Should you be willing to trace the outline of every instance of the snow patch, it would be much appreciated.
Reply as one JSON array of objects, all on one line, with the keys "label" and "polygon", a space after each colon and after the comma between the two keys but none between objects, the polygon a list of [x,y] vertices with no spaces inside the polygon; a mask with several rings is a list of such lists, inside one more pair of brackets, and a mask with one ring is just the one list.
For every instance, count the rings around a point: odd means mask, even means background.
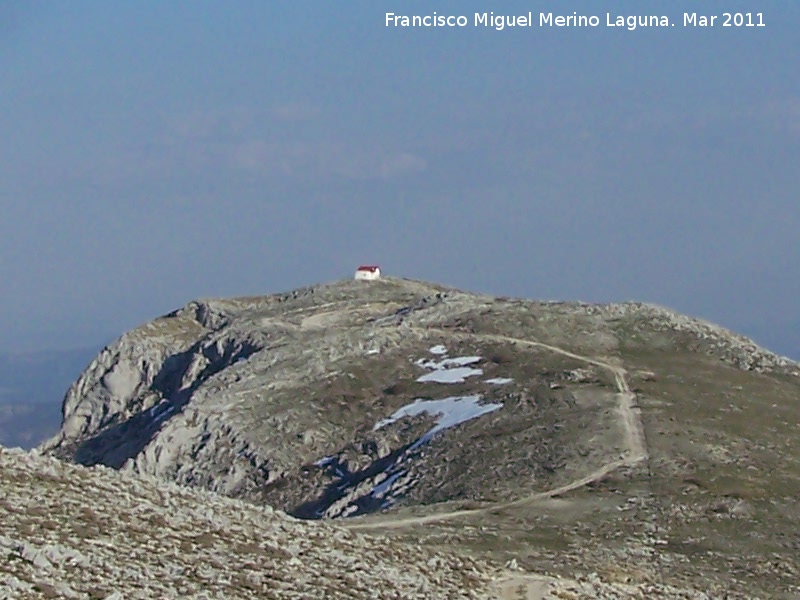
[{"label": "snow patch", "polygon": [[498,385],[502,385],[506,384],[511,383],[514,381],[512,378],[506,378],[496,377],[498,378],[494,378],[485,380],[486,384],[487,383]]},{"label": "snow patch", "polygon": [[466,357],[445,358],[439,361],[428,360],[426,359],[418,359],[415,363],[419,367],[435,370],[439,370],[454,367],[460,367],[479,362],[483,358],[479,356],[464,356]]},{"label": "snow patch", "polygon": [[431,347],[429,350],[430,353],[438,355],[444,355],[448,352],[447,351],[446,347],[442,345],[438,345]]},{"label": "snow patch", "polygon": [[430,373],[421,376],[415,381],[420,382],[453,383],[463,383],[467,377],[477,375],[483,375],[483,369],[476,369],[468,367],[459,367],[459,368],[435,370]]},{"label": "snow patch", "polygon": [[162,399],[159,403],[151,407],[148,412],[150,417],[154,417],[158,414],[165,410],[168,405],[167,401]]},{"label": "snow patch", "polygon": [[175,408],[173,405],[169,405],[166,401],[163,401],[158,404],[150,408],[149,411],[150,416],[155,424],[163,420],[167,417],[174,412]]},{"label": "snow patch", "polygon": [[417,416],[427,412],[435,418],[436,424],[421,436],[409,444],[381,458],[376,459],[369,467],[351,473],[348,467],[337,455],[326,455],[313,464],[326,470],[326,474],[334,478],[324,495],[307,508],[307,515],[315,518],[330,517],[349,517],[391,507],[417,483],[409,466],[411,462],[421,455],[420,447],[429,442],[438,432],[502,408],[503,404],[481,404],[482,395],[467,396],[455,396],[439,400],[418,399],[396,411],[392,415],[377,422],[372,429],[376,431],[406,416]]},{"label": "snow patch", "polygon": [[437,400],[429,400],[417,399],[412,403],[399,409],[389,417],[378,421],[372,429],[376,431],[406,416],[417,416],[424,413],[432,415],[438,415],[438,420],[435,426],[415,442],[411,450],[427,442],[440,431],[502,408],[504,404],[478,404],[482,398],[479,394],[469,396],[455,396]]},{"label": "snow patch", "polygon": [[423,368],[432,370],[432,372],[421,376],[415,381],[419,382],[456,383],[463,383],[466,377],[483,374],[482,369],[469,368],[466,366],[481,361],[481,356],[464,356],[466,357],[444,358],[438,361],[425,359],[420,359],[414,362],[416,365]]},{"label": "snow patch", "polygon": [[371,492],[371,496],[377,498],[382,498],[390,489],[394,482],[406,473],[403,469],[390,475],[380,483],[375,486]]}]

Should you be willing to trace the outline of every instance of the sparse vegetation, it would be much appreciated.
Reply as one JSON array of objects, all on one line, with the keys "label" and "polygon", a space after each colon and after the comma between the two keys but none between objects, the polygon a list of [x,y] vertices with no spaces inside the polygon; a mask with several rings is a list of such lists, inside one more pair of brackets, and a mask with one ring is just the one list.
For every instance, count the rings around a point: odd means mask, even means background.
[{"label": "sparse vegetation", "polygon": [[[694,587],[736,598],[800,592],[796,550],[787,538],[800,514],[791,508],[800,492],[796,423],[800,420],[800,367],[724,330],[645,304],[598,305],[497,300],[417,282],[386,279],[366,285],[343,281],[273,297],[197,302],[122,338],[82,377],[67,399],[67,420],[60,436],[46,448],[61,456],[89,456],[92,462],[127,465],[127,469],[312,516],[374,513],[346,523],[353,527],[384,528],[403,542],[506,564],[510,561],[529,575],[509,577],[526,591],[541,585],[567,595],[625,585],[676,595],[678,587]],[[426,444],[415,445],[438,421],[437,415],[408,416],[375,430],[376,423],[416,400],[471,395],[504,408],[453,426]],[[469,367],[483,371],[448,384],[417,381],[427,368],[416,361],[436,356],[429,350],[440,345],[450,357],[481,357]],[[137,370],[125,394],[110,394],[105,377],[122,362]],[[574,580],[571,589],[529,574],[553,573]],[[148,411],[165,403],[175,410],[154,417]],[[233,361],[237,347],[251,349]]]}]

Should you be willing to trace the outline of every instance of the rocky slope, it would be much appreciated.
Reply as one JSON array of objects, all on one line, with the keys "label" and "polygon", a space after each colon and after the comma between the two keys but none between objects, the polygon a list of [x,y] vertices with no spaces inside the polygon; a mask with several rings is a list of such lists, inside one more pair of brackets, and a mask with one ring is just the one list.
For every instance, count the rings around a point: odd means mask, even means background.
[{"label": "rocky slope", "polygon": [[142,478],[100,467],[87,469],[50,458],[0,448],[0,514],[3,526],[0,532],[0,599],[97,599],[112,600],[166,598],[285,599],[327,598],[358,599],[495,599],[518,598],[521,590],[532,598],[648,598],[708,600],[708,594],[655,583],[640,585],[609,584],[594,575],[574,580],[534,576],[498,568],[461,554],[411,545],[383,537],[356,534],[339,527],[294,519],[281,512],[150,478]]},{"label": "rocky slope", "polygon": [[456,556],[437,556],[433,552],[382,539],[354,534],[344,529],[298,521],[270,508],[261,508],[203,492],[151,480],[135,478],[106,469],[83,469],[52,459],[0,449],[0,510],[3,526],[0,535],[0,598],[146,598],[486,598],[490,569],[478,561]]},{"label": "rocky slope", "polygon": [[[597,573],[609,583],[697,585],[751,595],[792,588],[798,572],[792,535],[800,476],[794,430],[799,415],[800,367],[724,330],[655,306],[638,304],[598,305],[535,302],[475,295],[421,282],[387,279],[371,283],[344,281],[266,297],[198,301],[124,335],[101,353],[66,394],[62,430],[42,451],[86,465],[98,464],[205,489],[310,518],[347,516],[350,527],[391,528],[391,535],[439,548],[456,543],[490,560],[514,561],[526,570],[566,576]],[[613,569],[629,556],[638,556],[630,569]]]}]

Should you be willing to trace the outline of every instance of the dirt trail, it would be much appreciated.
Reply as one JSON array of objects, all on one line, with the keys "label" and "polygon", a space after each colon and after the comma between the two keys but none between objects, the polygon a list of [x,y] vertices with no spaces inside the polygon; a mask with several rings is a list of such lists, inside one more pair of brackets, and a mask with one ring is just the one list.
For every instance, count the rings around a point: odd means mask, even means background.
[{"label": "dirt trail", "polygon": [[[635,405],[636,395],[632,392],[627,379],[627,371],[622,367],[594,358],[583,356],[556,346],[534,341],[494,334],[470,334],[457,334],[464,337],[479,337],[492,340],[538,347],[594,365],[607,370],[613,374],[618,393],[618,402],[617,409],[623,429],[627,451],[625,457],[609,462],[585,476],[562,486],[513,501],[474,509],[466,509],[437,514],[367,523],[347,522],[341,523],[351,529],[393,529],[453,519],[464,516],[470,516],[526,504],[564,494],[599,480],[618,468],[630,466],[648,458],[643,427],[639,409]],[[451,337],[455,332],[447,331]],[[504,598],[514,596],[500,596]]]},{"label": "dirt trail", "polygon": [[497,600],[545,600],[551,587],[549,578],[532,575],[513,575],[502,579],[496,580],[493,584],[493,590],[497,595]]}]

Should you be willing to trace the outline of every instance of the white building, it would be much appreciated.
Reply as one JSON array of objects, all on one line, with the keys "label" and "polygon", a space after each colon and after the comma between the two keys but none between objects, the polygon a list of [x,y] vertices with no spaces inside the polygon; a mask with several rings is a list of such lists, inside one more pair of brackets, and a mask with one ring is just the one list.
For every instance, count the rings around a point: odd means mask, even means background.
[{"label": "white building", "polygon": [[380,267],[376,265],[362,265],[356,269],[354,278],[357,280],[375,280],[379,279],[381,274]]}]

